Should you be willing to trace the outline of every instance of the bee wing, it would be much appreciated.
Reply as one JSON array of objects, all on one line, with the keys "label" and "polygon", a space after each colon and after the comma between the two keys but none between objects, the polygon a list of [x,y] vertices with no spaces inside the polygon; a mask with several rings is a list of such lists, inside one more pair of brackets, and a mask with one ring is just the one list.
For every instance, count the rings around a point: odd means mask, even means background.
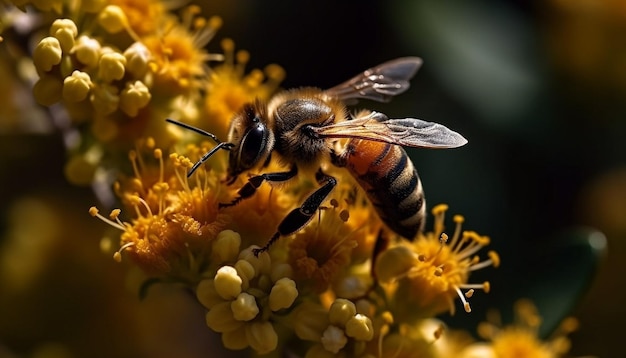
[{"label": "bee wing", "polygon": [[389,102],[391,98],[406,91],[410,86],[409,81],[415,74],[421,65],[423,61],[417,57],[404,57],[389,61],[367,70],[347,81],[325,91],[327,95],[334,97],[351,104],[356,102],[357,99],[367,99],[382,102]]},{"label": "bee wing", "polygon": [[389,143],[403,146],[431,148],[455,148],[465,145],[468,141],[461,135],[440,124],[413,118],[395,119],[389,119],[383,114],[376,112],[372,112],[365,116],[323,127],[312,127],[313,131],[322,137],[333,138],[356,138]]}]

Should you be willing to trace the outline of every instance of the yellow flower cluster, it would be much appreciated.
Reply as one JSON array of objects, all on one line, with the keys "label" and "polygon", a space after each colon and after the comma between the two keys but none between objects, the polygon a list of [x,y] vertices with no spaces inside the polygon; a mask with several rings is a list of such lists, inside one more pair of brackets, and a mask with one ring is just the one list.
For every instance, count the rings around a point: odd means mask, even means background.
[{"label": "yellow flower cluster", "polygon": [[[251,348],[261,354],[275,350],[283,343],[285,328],[291,328],[302,341],[310,342],[307,355],[313,357],[333,355],[355,356],[367,353],[403,351],[403,342],[411,342],[429,352],[435,331],[417,330],[428,319],[446,310],[454,311],[454,298],[458,295],[469,313],[467,299],[475,288],[489,289],[489,284],[474,285],[467,282],[471,271],[499,263],[498,255],[490,251],[489,259],[482,261],[475,255],[489,240],[474,233],[461,230],[462,217],[455,216],[456,228],[449,244],[443,226],[447,205],[434,207],[435,231],[422,234],[413,242],[394,237],[389,247],[376,254],[374,249],[383,225],[359,190],[355,193],[351,177],[335,173],[342,181],[328,206],[320,209],[319,217],[289,239],[281,240],[256,259],[251,249],[263,245],[291,206],[301,202],[309,191],[310,183],[305,177],[294,185],[297,189],[260,191],[250,199],[221,210],[218,203],[228,202],[236,195],[237,185],[227,186],[220,181],[224,174],[224,165],[219,157],[202,166],[190,178],[186,174],[194,161],[173,152],[166,161],[162,149],[156,148],[153,139],[140,144],[130,155],[134,175],[120,180],[115,186],[116,193],[134,218],[128,222],[119,220],[120,210],[114,210],[107,220],[93,207],[90,212],[122,231],[120,247],[113,256],[118,260],[125,256],[151,274],[195,287],[198,299],[207,309],[207,327],[222,334],[224,346],[231,349]],[[204,149],[190,143],[184,150],[193,158],[201,157]],[[262,232],[245,228],[258,221],[270,229]],[[254,215],[255,207],[264,209]]]},{"label": "yellow flower cluster", "polygon": [[[217,17],[206,19],[199,16],[200,9],[194,5],[184,8],[180,17],[173,16],[160,1],[118,1],[109,2],[95,1],[66,4],[69,17],[53,20],[47,35],[38,42],[33,51],[33,62],[38,75],[33,91],[37,102],[47,107],[60,102],[67,111],[72,124],[81,129],[81,137],[72,149],[73,154],[66,169],[67,179],[78,184],[90,184],[103,156],[118,156],[132,146],[134,139],[151,136],[161,143],[171,143],[174,139],[171,133],[155,123],[168,116],[184,119],[197,119],[200,113],[194,110],[208,84],[208,61],[222,59],[223,55],[207,53],[203,48],[221,25],[221,19]],[[98,156],[89,156],[94,146],[103,148]],[[54,6],[55,11],[66,10],[66,6]],[[45,10],[39,3],[33,3],[35,7]]]},{"label": "yellow flower cluster", "polygon": [[[461,227],[464,220],[460,215],[455,216],[456,228],[451,241],[443,231],[443,224],[447,205],[440,205],[433,208],[435,219],[435,231],[424,234],[420,233],[415,242],[400,242],[379,255],[375,268],[376,276],[381,282],[387,294],[391,299],[390,304],[396,316],[406,320],[431,317],[447,310],[454,314],[454,298],[459,297],[466,312],[472,312],[469,303],[466,299],[471,297],[476,289],[482,289],[487,293],[490,289],[489,281],[479,284],[468,284],[469,274],[473,271],[492,265],[498,267],[501,260],[494,251],[489,251],[487,260],[482,261],[475,254],[483,247],[489,244],[489,238],[470,231],[462,231]],[[468,289],[464,294],[461,289]]]},{"label": "yellow flower cluster", "polygon": [[265,354],[276,350],[279,340],[275,326],[288,309],[292,307],[299,293],[293,280],[291,267],[287,264],[271,259],[268,253],[264,253],[256,257],[252,252],[253,246],[240,252],[241,237],[232,231],[224,231],[216,238],[213,254],[225,263],[235,262],[231,265],[225,264],[219,268],[213,277],[200,281],[196,291],[198,299],[208,310],[206,317],[207,326],[217,332],[222,333],[222,342],[226,348],[237,350],[250,347],[260,354]]},{"label": "yellow flower cluster", "polygon": [[[268,66],[265,71],[254,70],[247,75],[244,71],[249,55],[244,51],[235,52],[233,40],[222,40],[224,54],[208,53],[204,48],[221,26],[222,20],[216,16],[208,18],[202,17],[198,6],[190,5],[183,8],[176,15],[169,11],[172,6],[156,0],[74,1],[23,1],[11,1],[23,10],[31,6],[43,12],[57,13],[50,22],[46,36],[38,39],[32,53],[32,61],[36,75],[33,91],[36,101],[46,107],[61,103],[72,127],[78,130],[68,143],[70,154],[65,170],[68,180],[78,185],[88,185],[112,168],[102,164],[109,160],[119,161],[138,139],[152,137],[160,144],[168,146],[179,140],[180,134],[163,126],[164,118],[171,117],[201,126],[212,122],[216,124],[217,134],[224,136],[230,116],[241,105],[256,98],[267,98],[278,86],[284,75],[282,69],[275,65]],[[213,69],[209,69],[209,62],[227,60]]]}]

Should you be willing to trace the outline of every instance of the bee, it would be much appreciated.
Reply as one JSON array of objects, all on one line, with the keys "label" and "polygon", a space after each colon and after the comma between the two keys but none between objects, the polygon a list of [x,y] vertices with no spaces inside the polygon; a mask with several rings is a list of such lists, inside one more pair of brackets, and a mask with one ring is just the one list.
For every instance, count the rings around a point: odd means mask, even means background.
[{"label": "bee", "polygon": [[337,179],[322,170],[326,163],[347,169],[363,189],[383,222],[389,229],[406,238],[413,239],[422,228],[425,216],[425,201],[422,185],[415,167],[403,147],[453,148],[462,146],[468,142],[463,136],[440,124],[413,118],[389,119],[383,112],[365,111],[353,116],[349,115],[346,106],[360,99],[386,102],[409,89],[409,81],[421,66],[422,60],[416,57],[405,57],[389,61],[368,69],[347,81],[326,90],[308,87],[279,92],[266,103],[258,101],[246,104],[232,119],[227,142],[223,142],[211,133],[171,119],[167,121],[212,138],[218,144],[204,155],[188,172],[188,177],[210,157],[220,150],[229,151],[229,158],[226,182],[231,185],[242,173],[266,168],[274,155],[290,168],[284,171],[252,175],[238,191],[235,199],[228,203],[221,203],[220,208],[232,206],[252,196],[264,182],[277,183],[288,181],[304,171],[314,172],[319,188],[309,195],[299,207],[292,210],[279,224],[276,232],[263,247],[254,250],[255,255],[267,250],[279,237],[291,235],[307,225],[337,184]]}]

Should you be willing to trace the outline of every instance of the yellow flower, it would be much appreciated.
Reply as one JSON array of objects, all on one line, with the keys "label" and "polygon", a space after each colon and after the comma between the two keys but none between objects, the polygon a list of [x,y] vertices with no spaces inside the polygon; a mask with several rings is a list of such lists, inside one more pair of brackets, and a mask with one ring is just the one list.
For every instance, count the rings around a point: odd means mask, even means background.
[{"label": "yellow flower", "polygon": [[163,1],[155,0],[110,0],[108,3],[119,8],[120,12],[124,15],[125,21],[129,27],[136,35],[141,36],[153,33],[159,29],[160,21],[166,14],[166,8]]},{"label": "yellow flower", "polygon": [[207,128],[219,138],[225,138],[228,133],[230,121],[234,113],[240,110],[245,103],[250,103],[256,100],[267,101],[276,90],[284,77],[284,71],[279,65],[268,65],[264,71],[255,69],[246,75],[245,68],[249,58],[248,52],[241,50],[235,54],[235,44],[229,38],[221,41],[225,59],[223,63],[216,66],[209,73],[210,77],[206,87],[207,95],[204,100],[203,113],[200,117],[208,119]]},{"label": "yellow flower", "polygon": [[153,75],[153,89],[160,96],[171,97],[179,95],[198,95],[198,91],[206,85],[208,69],[207,60],[221,60],[223,56],[210,54],[203,49],[212,38],[217,30],[221,25],[221,19],[215,17],[208,20],[194,17],[199,10],[196,6],[191,6],[186,9],[187,21],[180,23],[168,18],[161,26],[164,30],[142,37],[142,42],[151,54],[150,68]]},{"label": "yellow flower", "polygon": [[[132,151],[130,157],[135,173],[134,177],[123,180],[116,185],[116,193],[135,215],[129,222],[121,222],[118,218],[120,210],[113,210],[110,221],[99,214],[96,208],[91,208],[89,212],[122,231],[120,248],[115,254],[115,258],[119,260],[122,252],[128,256],[147,272],[155,274],[164,274],[192,279],[208,266],[208,258],[204,256],[210,252],[212,242],[225,227],[228,221],[228,216],[218,212],[217,177],[201,168],[197,172],[197,180],[189,181],[185,173],[192,163],[186,158],[176,154],[170,156],[169,166],[164,163],[162,150],[155,148],[153,140],[147,140],[139,151]],[[152,150],[154,159],[146,158],[139,153],[147,148]]]},{"label": "yellow flower", "polygon": [[501,328],[499,315],[493,311],[487,322],[483,322],[478,328],[479,336],[490,341],[486,343],[478,343],[471,345],[464,350],[461,355],[464,358],[490,357],[497,358],[549,358],[564,357],[570,348],[570,343],[566,336],[577,329],[579,323],[573,318],[566,318],[557,330],[547,341],[542,341],[537,333],[541,323],[541,318],[531,301],[523,299],[516,302],[514,307],[515,319],[515,324]]},{"label": "yellow flower", "polygon": [[39,42],[36,46],[33,53],[33,61],[36,68],[40,73],[51,71],[53,67],[61,62],[62,56],[62,49],[59,40],[54,37],[46,37]]},{"label": "yellow flower", "polygon": [[[454,298],[459,296],[466,312],[470,312],[471,308],[467,299],[473,295],[475,289],[482,289],[488,292],[490,287],[488,282],[481,284],[469,284],[468,279],[471,272],[492,265],[497,267],[500,259],[494,251],[488,252],[489,259],[482,261],[475,254],[489,243],[489,239],[470,231],[462,231],[461,226],[464,218],[459,215],[454,217],[456,228],[453,236],[449,241],[447,236],[443,231],[443,223],[447,206],[439,205],[432,209],[435,218],[434,231],[419,235],[415,242],[401,241],[380,254],[375,265],[376,276],[380,281],[390,299],[389,303],[394,316],[407,322],[411,322],[417,319],[431,317],[445,311],[455,312]],[[467,290],[464,294],[463,289]]]},{"label": "yellow flower", "polygon": [[360,232],[346,223],[350,218],[349,210],[341,207],[336,199],[330,201],[333,206],[320,212],[320,219],[315,219],[296,234],[294,238],[289,245],[289,252],[290,262],[294,269],[297,278],[311,286],[314,291],[320,293],[326,290],[333,281],[339,277],[350,263],[353,249],[357,246],[356,237]]}]

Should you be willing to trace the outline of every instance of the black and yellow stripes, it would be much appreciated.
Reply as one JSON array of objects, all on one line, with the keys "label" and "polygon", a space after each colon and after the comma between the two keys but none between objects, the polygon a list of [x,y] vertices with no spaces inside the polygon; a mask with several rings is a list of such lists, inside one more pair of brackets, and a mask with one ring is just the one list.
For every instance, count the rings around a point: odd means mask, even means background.
[{"label": "black and yellow stripes", "polygon": [[340,156],[340,165],[346,167],[365,190],[380,217],[390,229],[404,237],[412,239],[422,227],[425,213],[425,206],[422,185],[416,170],[406,152],[401,146],[385,143],[353,139]]}]

